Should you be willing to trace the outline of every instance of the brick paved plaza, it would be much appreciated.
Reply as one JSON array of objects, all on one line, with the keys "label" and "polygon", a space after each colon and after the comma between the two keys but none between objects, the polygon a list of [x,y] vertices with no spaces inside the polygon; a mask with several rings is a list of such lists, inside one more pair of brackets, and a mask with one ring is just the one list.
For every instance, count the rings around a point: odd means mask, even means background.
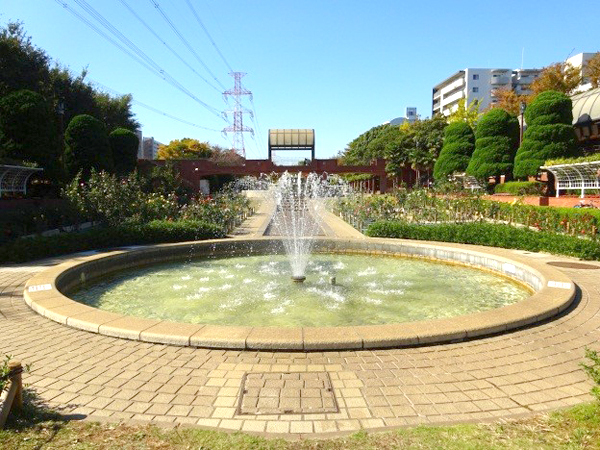
[{"label": "brick paved plaza", "polygon": [[[579,366],[584,357],[584,346],[596,347],[600,336],[600,263],[586,263],[588,268],[559,268],[581,288],[576,302],[564,315],[550,322],[511,333],[459,343],[389,350],[322,352],[280,352],[211,350],[146,343],[103,336],[66,327],[38,315],[25,304],[22,293],[26,280],[57,262],[52,261],[0,268],[0,353],[7,353],[33,367],[23,380],[47,405],[73,417],[95,420],[134,421],[188,425],[271,434],[325,435],[421,424],[437,424],[461,421],[481,421],[552,410],[591,400],[590,383]],[[538,254],[525,255],[543,262],[568,262],[574,259]],[[272,408],[267,415],[258,405]],[[514,251],[515,255],[523,256],[524,252]]]}]

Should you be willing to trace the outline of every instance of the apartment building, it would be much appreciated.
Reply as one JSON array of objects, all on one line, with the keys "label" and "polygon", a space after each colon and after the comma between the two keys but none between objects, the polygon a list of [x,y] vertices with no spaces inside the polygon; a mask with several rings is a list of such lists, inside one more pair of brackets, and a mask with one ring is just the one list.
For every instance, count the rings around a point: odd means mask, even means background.
[{"label": "apartment building", "polygon": [[493,92],[498,89],[510,89],[519,94],[530,94],[529,85],[539,74],[542,70],[534,69],[518,69],[514,70],[503,68],[492,69],[480,68],[468,68],[457,72],[440,83],[434,86],[432,96],[432,115],[439,114],[448,115],[456,109],[460,100],[464,98],[469,105],[473,100],[478,99],[480,103],[480,110],[485,109],[497,101]]},{"label": "apartment building", "polygon": [[163,144],[159,142],[152,137],[143,138],[143,154],[141,159],[147,159],[151,160],[156,159],[158,152],[159,146]]}]

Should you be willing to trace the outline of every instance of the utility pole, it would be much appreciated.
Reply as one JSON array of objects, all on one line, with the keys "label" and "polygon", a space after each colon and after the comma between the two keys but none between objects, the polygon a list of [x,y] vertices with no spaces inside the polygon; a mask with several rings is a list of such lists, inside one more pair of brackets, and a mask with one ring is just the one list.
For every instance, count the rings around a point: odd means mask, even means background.
[{"label": "utility pole", "polygon": [[239,72],[231,72],[229,73],[234,79],[234,88],[223,92],[224,99],[227,101],[228,96],[234,99],[233,109],[225,111],[225,115],[229,114],[233,114],[233,124],[227,127],[222,130],[223,134],[233,133],[233,147],[234,151],[244,158],[246,157],[245,152],[244,137],[243,133],[248,132],[254,134],[254,129],[243,125],[243,115],[246,113],[253,117],[253,112],[242,105],[242,97],[249,96],[252,101],[252,92],[242,86],[241,79],[247,73]]}]

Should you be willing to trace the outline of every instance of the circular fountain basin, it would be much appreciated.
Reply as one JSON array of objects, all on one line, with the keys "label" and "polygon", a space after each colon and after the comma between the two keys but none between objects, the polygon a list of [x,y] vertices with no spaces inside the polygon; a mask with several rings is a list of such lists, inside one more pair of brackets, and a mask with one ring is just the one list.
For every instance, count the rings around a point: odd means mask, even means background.
[{"label": "circular fountain basin", "polygon": [[[36,275],[26,284],[25,301],[36,311],[51,319],[76,328],[106,335],[152,342],[212,348],[290,350],[360,349],[421,345],[454,341],[509,331],[547,319],[565,310],[575,298],[575,286],[563,273],[547,265],[508,250],[471,246],[384,239],[343,240],[322,238],[316,240],[315,249],[317,261],[321,254],[364,255],[370,255],[369,262],[380,258],[389,267],[402,261],[390,257],[401,256],[467,266],[500,275],[522,285],[534,295],[504,307],[501,301],[495,309],[465,315],[463,310],[457,317],[405,322],[396,321],[388,314],[385,324],[369,322],[365,325],[350,322],[341,326],[256,326],[244,320],[244,313],[236,312],[242,319],[235,325],[175,322],[156,318],[140,318],[118,312],[104,311],[72,300],[69,295],[86,285],[123,271],[153,265],[205,256],[230,259],[244,255],[262,255],[271,253],[275,247],[281,247],[280,241],[264,238],[246,240],[220,240],[150,246],[132,250],[120,250],[77,258]],[[311,289],[311,273],[305,283],[293,284],[288,275],[285,281],[295,289]],[[328,289],[344,289],[344,278],[336,274],[336,283]],[[141,294],[149,298],[153,296],[152,289],[143,288]],[[323,273],[323,281],[328,283],[330,273]]]}]

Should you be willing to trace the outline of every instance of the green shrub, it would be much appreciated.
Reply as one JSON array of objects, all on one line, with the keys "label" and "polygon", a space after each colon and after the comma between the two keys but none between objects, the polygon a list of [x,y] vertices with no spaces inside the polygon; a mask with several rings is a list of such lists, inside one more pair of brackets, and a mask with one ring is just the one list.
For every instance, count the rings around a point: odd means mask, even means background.
[{"label": "green shrub", "polygon": [[501,109],[496,108],[489,111],[479,120],[476,133],[475,150],[466,170],[467,174],[482,179],[504,175],[512,173],[514,157],[518,146],[519,132],[519,125],[517,119]]},{"label": "green shrub", "polygon": [[0,99],[0,157],[37,163],[41,167],[45,169],[45,175],[55,179],[60,176],[60,149],[56,124],[53,114],[46,100],[38,93],[28,90],[20,90],[11,93]]},{"label": "green shrub", "polygon": [[589,377],[595,384],[591,390],[592,395],[600,402],[600,356],[597,352],[586,347],[585,352],[585,356],[591,361],[591,365],[581,363],[582,367]]},{"label": "green shrub", "polygon": [[115,174],[124,175],[134,171],[137,165],[137,156],[139,140],[135,133],[125,128],[118,128],[109,133],[109,140],[111,151],[112,161],[113,159]]},{"label": "green shrub", "polygon": [[542,189],[544,185],[543,183],[535,182],[525,182],[513,181],[495,185],[494,193],[506,193],[517,196],[530,195],[541,195]]},{"label": "green shrub", "polygon": [[65,132],[65,149],[64,158],[65,166],[70,177],[73,178],[81,171],[85,180],[87,179],[92,169],[99,171],[105,170],[111,172],[113,169],[113,163],[110,145],[104,124],[99,120],[89,115],[84,114],[73,117]]},{"label": "green shrub", "polygon": [[156,220],[145,224],[129,224],[107,228],[97,228],[77,233],[66,233],[50,236],[39,236],[28,238],[20,238],[0,247],[0,260],[8,262],[22,262],[77,252],[123,246],[199,240],[225,237],[226,233],[225,229],[218,225],[201,221],[160,221]]},{"label": "green shrub", "polygon": [[578,150],[572,125],[572,102],[566,95],[555,91],[545,91],[538,95],[525,112],[525,120],[527,124],[522,143],[515,156],[514,169],[514,178],[523,178],[536,175],[540,167],[549,159],[576,157]]},{"label": "green shrub", "polygon": [[543,251],[551,253],[578,257],[587,260],[600,260],[600,245],[595,241],[564,235],[535,231],[525,228],[517,228],[509,225],[482,223],[465,223],[459,224],[449,223],[425,225],[408,223],[396,221],[383,221],[371,224],[366,231],[367,236],[380,237],[413,239],[482,245],[531,251],[536,252]]},{"label": "green shrub", "polygon": [[434,177],[436,181],[441,182],[447,180],[448,176],[456,172],[464,172],[468,166],[474,147],[474,139],[473,129],[465,122],[461,121],[451,123],[445,128],[443,146],[439,156],[434,166]]}]

